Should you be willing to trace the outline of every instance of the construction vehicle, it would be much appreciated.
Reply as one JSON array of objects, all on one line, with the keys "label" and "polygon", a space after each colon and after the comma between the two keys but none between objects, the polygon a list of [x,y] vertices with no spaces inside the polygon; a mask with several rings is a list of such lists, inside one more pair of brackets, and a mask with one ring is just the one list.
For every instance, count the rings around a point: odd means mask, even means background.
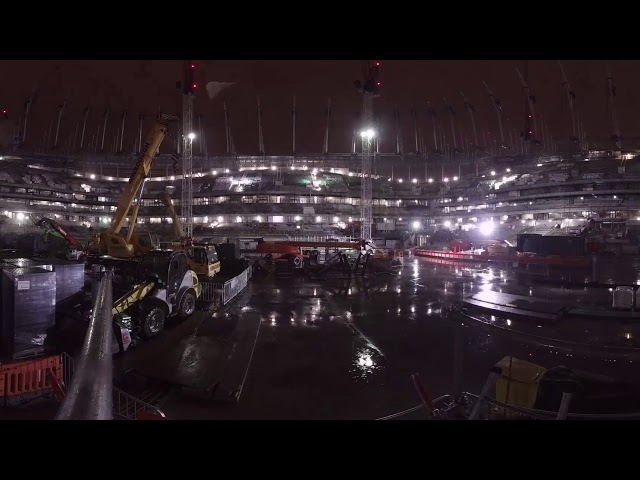
[{"label": "construction vehicle", "polygon": [[183,251],[187,254],[189,268],[193,270],[203,280],[209,279],[221,271],[221,265],[216,252],[215,245],[206,245],[194,243],[193,239],[185,237],[181,222],[172,203],[170,193],[166,190],[162,193],[161,198],[166,208],[167,213],[172,220],[173,224],[175,240],[171,247],[174,251]]},{"label": "construction vehicle", "polygon": [[69,248],[65,255],[68,260],[81,260],[87,253],[87,249],[83,246],[82,242],[68,232],[54,220],[46,217],[44,217],[36,221],[32,216],[31,218],[36,226],[45,230],[45,235],[54,235],[63,239],[67,242]]},{"label": "construction vehicle", "polygon": [[[171,116],[160,114],[147,138],[137,162],[127,184],[126,184],[110,226],[107,230],[98,234],[94,241],[94,248],[99,254],[119,258],[131,258],[151,251],[155,248],[150,235],[138,235],[134,231],[145,181],[149,174],[154,160],[158,152],[159,147],[167,134],[169,121],[173,119]],[[128,216],[129,218],[129,226],[125,236],[121,233]]]},{"label": "construction vehicle", "polygon": [[195,272],[189,268],[187,254],[181,251],[156,250],[145,254],[139,260],[137,275],[139,283],[114,302],[112,313],[119,324],[146,339],[150,338],[158,334],[164,328],[165,320],[170,317],[186,318],[196,310],[196,300],[201,296],[202,288]]}]

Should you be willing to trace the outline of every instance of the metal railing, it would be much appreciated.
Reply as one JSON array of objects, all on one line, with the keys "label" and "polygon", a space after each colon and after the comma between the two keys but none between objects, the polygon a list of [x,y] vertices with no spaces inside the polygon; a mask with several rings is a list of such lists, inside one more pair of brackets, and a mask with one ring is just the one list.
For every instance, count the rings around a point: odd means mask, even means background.
[{"label": "metal railing", "polygon": [[[112,390],[113,404],[113,418],[119,420],[138,420],[140,415],[145,413],[154,415],[159,418],[166,418],[166,415],[159,408],[132,395],[114,386]],[[73,358],[64,352],[62,355],[63,381],[63,386],[67,387],[72,384],[72,381],[75,367]]]},{"label": "metal railing", "polygon": [[248,282],[252,275],[252,267],[250,266],[243,271],[243,272],[224,283],[202,282],[202,293],[200,299],[209,302],[218,302],[222,305],[225,305],[239,294],[247,286]]},{"label": "metal railing", "polygon": [[82,350],[79,356],[78,366],[67,390],[61,406],[56,416],[57,420],[113,420],[112,349],[112,310],[113,300],[112,287],[113,271],[104,271],[104,267],[99,271],[94,271],[92,312],[87,332]]}]

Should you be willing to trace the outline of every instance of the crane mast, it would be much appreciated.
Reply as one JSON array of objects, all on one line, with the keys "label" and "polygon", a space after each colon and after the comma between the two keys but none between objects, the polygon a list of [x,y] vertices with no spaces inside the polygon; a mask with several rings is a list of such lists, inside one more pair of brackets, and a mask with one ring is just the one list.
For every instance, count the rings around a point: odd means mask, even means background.
[{"label": "crane mast", "polygon": [[501,102],[494,94],[490,89],[486,82],[482,81],[485,88],[486,92],[492,103],[496,112],[500,134],[501,142],[504,147],[505,140],[502,123],[502,106]]},{"label": "crane mast", "polygon": [[478,141],[476,129],[475,118],[475,107],[471,103],[466,97],[462,91],[459,91],[462,97],[464,102],[465,108],[469,113],[471,119],[472,127],[474,138],[474,148],[478,146]]},{"label": "crane mast", "polygon": [[525,101],[528,108],[527,116],[526,120],[525,125],[530,125],[530,120],[532,119],[534,124],[533,131],[529,129],[525,128],[524,135],[524,140],[534,140],[538,132],[537,125],[537,121],[535,113],[535,97],[531,94],[530,89],[524,78],[517,67],[515,69],[521,84],[525,98]]},{"label": "crane mast", "polygon": [[365,241],[370,241],[372,237],[372,206],[373,202],[372,197],[372,184],[371,171],[373,152],[372,141],[376,133],[374,129],[373,98],[380,95],[380,88],[381,83],[378,78],[379,72],[380,62],[376,62],[372,65],[367,62],[362,81],[353,82],[362,95],[363,102],[362,119],[362,126],[360,134],[362,141],[361,215],[362,219],[361,230],[361,239]]},{"label": "crane mast", "polygon": [[430,101],[427,101],[427,111],[430,115],[432,119],[432,123],[434,139],[434,151],[438,152],[438,148],[437,127],[438,127],[437,120],[437,114],[435,110],[431,105]]},{"label": "crane mast", "polygon": [[562,63],[559,60],[558,63],[561,71],[562,79],[562,87],[566,93],[569,106],[570,110],[571,123],[572,131],[572,135],[571,142],[578,142],[578,136],[576,130],[576,119],[574,105],[575,98],[575,93],[573,89],[566,76]]},{"label": "crane mast", "polygon": [[618,150],[622,149],[621,148],[621,134],[619,124],[616,113],[615,104],[615,98],[617,94],[617,89],[616,85],[615,80],[610,70],[608,63],[607,64],[607,76],[608,98],[608,102],[612,117],[612,124],[614,131],[612,135],[612,139],[615,143]]},{"label": "crane mast", "polygon": [[193,166],[192,147],[195,136],[193,132],[193,102],[194,92],[197,86],[194,79],[195,64],[190,61],[186,61],[184,68],[183,98],[182,121],[182,137],[183,141],[182,160],[183,167],[182,172],[181,211],[186,237],[191,238],[193,234]]},{"label": "crane mast", "polygon": [[450,119],[452,134],[454,151],[457,150],[457,145],[455,127],[455,113],[452,107],[448,103],[445,97],[443,97],[443,100],[447,111],[448,111]]}]

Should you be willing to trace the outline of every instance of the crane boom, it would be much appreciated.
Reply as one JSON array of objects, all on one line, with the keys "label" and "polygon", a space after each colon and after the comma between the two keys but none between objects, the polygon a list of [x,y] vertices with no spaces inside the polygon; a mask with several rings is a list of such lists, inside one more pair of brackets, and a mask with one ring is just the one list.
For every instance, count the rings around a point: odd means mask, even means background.
[{"label": "crane boom", "polygon": [[113,234],[119,234],[124,225],[131,206],[149,173],[154,160],[157,154],[158,150],[168,131],[168,123],[173,117],[168,115],[160,114],[157,119],[142,149],[137,162],[127,184],[126,184],[110,226],[106,233]]},{"label": "crane boom", "polygon": [[175,236],[178,241],[184,240],[185,236],[180,219],[176,212],[175,207],[173,206],[171,197],[168,192],[164,191],[161,196],[161,198],[166,208],[167,213],[172,219]]},{"label": "crane boom", "polygon": [[515,70],[517,74],[520,81],[527,104],[529,108],[529,117],[533,119],[534,127],[533,132],[529,131],[524,132],[524,139],[530,139],[534,140],[538,132],[537,125],[537,121],[535,113],[535,109],[534,105],[535,101],[535,97],[531,93],[529,87],[524,78],[516,66]]},{"label": "crane boom", "polygon": [[495,109],[497,115],[499,130],[500,132],[502,145],[506,144],[505,143],[505,139],[503,131],[502,122],[502,106],[501,102],[494,94],[489,87],[487,83],[483,80],[483,84],[485,88],[486,92],[490,99]]},{"label": "crane boom", "polygon": [[437,129],[437,114],[436,112],[431,105],[430,101],[427,101],[427,110],[430,115],[431,115],[432,121],[433,130],[434,138],[434,151],[438,151]]},{"label": "crane boom", "polygon": [[561,71],[562,81],[562,87],[566,92],[569,105],[572,125],[572,140],[576,142],[577,138],[576,125],[574,107],[575,93],[573,89],[566,76],[562,63],[559,60],[558,63]]},{"label": "crane boom", "polygon": [[616,145],[619,150],[621,149],[621,134],[620,129],[619,122],[617,118],[615,106],[615,98],[617,93],[617,89],[615,79],[612,74],[608,62],[606,62],[607,74],[608,103],[611,110],[612,120],[612,124],[614,131],[612,135],[612,139]]},{"label": "crane boom", "polygon": [[81,246],[81,242],[79,240],[69,233],[55,221],[49,218],[44,217],[34,223],[36,226],[42,228],[46,230],[55,232],[66,241],[70,246],[77,247]]},{"label": "crane boom", "polygon": [[478,146],[478,141],[475,122],[475,118],[474,114],[475,112],[475,108],[473,105],[464,94],[461,90],[459,92],[463,99],[465,105],[465,109],[469,112],[471,120],[473,133],[474,137],[474,148]]},{"label": "crane boom", "polygon": [[457,143],[456,139],[455,122],[454,111],[453,109],[448,103],[445,97],[443,97],[443,101],[445,105],[447,112],[448,110],[451,125],[454,151],[455,150],[457,150]]}]

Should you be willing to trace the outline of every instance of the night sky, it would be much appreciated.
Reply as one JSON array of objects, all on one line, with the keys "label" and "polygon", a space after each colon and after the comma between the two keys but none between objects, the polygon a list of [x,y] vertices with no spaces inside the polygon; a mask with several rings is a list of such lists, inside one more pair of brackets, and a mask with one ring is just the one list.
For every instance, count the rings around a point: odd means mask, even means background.
[{"label": "night sky", "polygon": [[[352,131],[362,100],[352,82],[361,77],[361,60],[196,61],[200,93],[195,102],[196,113],[203,116],[209,153],[223,153],[224,143],[222,100],[227,100],[236,149],[239,153],[254,154],[258,151],[257,137],[256,94],[261,96],[265,145],[268,154],[289,153],[291,149],[291,107],[293,93],[298,97],[297,152],[302,153],[322,152],[327,96],[332,98],[331,152],[349,152]],[[39,142],[65,95],[70,97],[61,132],[62,143],[74,129],[84,107],[91,104],[94,109],[86,129],[89,138],[95,131],[106,106],[112,109],[106,144],[113,141],[122,109],[130,110],[124,149],[131,149],[137,126],[137,116],[141,111],[152,113],[158,109],[175,114],[181,110],[181,98],[174,83],[182,78],[182,60],[126,61],[51,61],[0,61],[0,104],[9,110],[10,120],[16,122],[22,113],[24,101],[36,85],[40,94],[30,116],[27,143]],[[504,105],[505,116],[511,118],[511,127],[521,131],[523,123],[523,98],[514,67],[522,68],[523,60],[415,61],[381,59],[382,97],[375,100],[375,110],[380,113],[383,127],[381,151],[394,151],[393,108],[397,104],[402,120],[405,151],[413,151],[413,128],[410,113],[413,104],[419,111],[419,121],[427,147],[433,148],[432,127],[424,106],[428,98],[438,109],[449,137],[450,129],[442,98],[446,97],[455,110],[457,123],[470,135],[471,131],[469,118],[458,90],[462,90],[476,107],[478,126],[497,133],[496,117],[482,84],[484,79]],[[567,75],[574,87],[588,138],[606,140],[612,132],[606,100],[606,65],[604,61],[563,61]],[[570,132],[567,102],[562,92],[560,71],[556,60],[529,61],[529,84],[537,99],[537,110],[545,119],[554,138],[567,138]],[[640,136],[637,119],[640,112],[640,93],[633,90],[640,82],[639,61],[611,61],[610,67],[617,84],[617,107],[623,136],[627,138]],[[217,99],[208,100],[203,87],[207,81],[236,82]]]}]

